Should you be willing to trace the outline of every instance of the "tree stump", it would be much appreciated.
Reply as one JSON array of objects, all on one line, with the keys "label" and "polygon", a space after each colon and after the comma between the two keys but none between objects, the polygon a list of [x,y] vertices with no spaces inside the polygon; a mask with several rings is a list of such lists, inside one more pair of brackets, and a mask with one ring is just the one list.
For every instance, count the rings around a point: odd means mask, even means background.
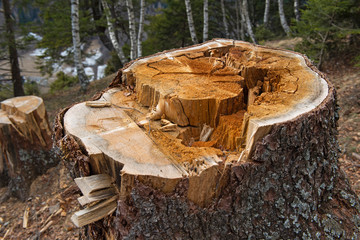
[{"label": "tree stump", "polygon": [[47,114],[42,99],[35,96],[26,96],[11,98],[1,102],[0,119],[0,145],[1,149],[0,158],[0,170],[2,186],[9,182],[9,190],[12,195],[24,200],[27,198],[30,186],[33,180],[48,169],[58,163],[58,159],[52,147],[52,142],[51,138],[52,132],[48,122]]},{"label": "tree stump", "polygon": [[108,174],[114,179],[118,192],[117,210],[109,216],[87,226],[88,232],[92,237],[158,239],[313,239],[356,238],[360,228],[359,201],[338,165],[337,120],[337,110],[335,89],[325,76],[314,67],[305,56],[294,52],[268,48],[234,40],[218,39],[185,48],[167,51],[133,61],[120,70],[110,86],[90,102],[76,104],[62,111],[56,119],[56,140],[65,157],[65,162],[75,177],[97,174]]}]

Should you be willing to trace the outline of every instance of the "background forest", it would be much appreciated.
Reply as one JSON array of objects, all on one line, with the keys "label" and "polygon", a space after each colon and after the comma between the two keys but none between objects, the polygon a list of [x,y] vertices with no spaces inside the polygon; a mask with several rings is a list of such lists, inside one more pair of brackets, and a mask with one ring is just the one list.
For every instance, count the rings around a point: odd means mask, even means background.
[{"label": "background forest", "polygon": [[[57,1],[41,0],[2,0],[1,37],[1,55],[2,65],[6,65],[6,60],[17,58],[14,52],[24,51],[28,48],[38,48],[36,64],[42,74],[55,75],[56,82],[52,81],[52,92],[75,84],[80,80],[85,90],[92,73],[84,70],[84,46],[95,38],[99,40],[108,56],[102,62],[105,75],[115,72],[124,64],[132,59],[168,49],[182,47],[215,38],[232,38],[262,44],[267,41],[285,39],[294,39],[295,50],[304,53],[321,68],[324,62],[332,55],[341,52],[351,52],[347,56],[353,65],[360,62],[359,46],[360,20],[360,4],[358,0],[217,0],[126,0],[122,1],[104,0],[61,0]],[[22,84],[24,77],[20,80],[14,80],[20,78],[19,69],[12,69],[13,86],[14,95],[23,95]],[[29,94],[37,94],[36,81],[25,81],[25,91]],[[10,75],[9,71],[16,66],[1,68],[2,89]],[[77,67],[71,74],[58,67],[64,63]],[[80,40],[74,41],[75,33]],[[11,91],[11,87],[7,86],[6,90]],[[6,98],[10,94],[1,94]],[[78,22],[78,30],[74,21]],[[77,8],[78,14],[73,13]],[[23,71],[21,75],[27,75]]]}]

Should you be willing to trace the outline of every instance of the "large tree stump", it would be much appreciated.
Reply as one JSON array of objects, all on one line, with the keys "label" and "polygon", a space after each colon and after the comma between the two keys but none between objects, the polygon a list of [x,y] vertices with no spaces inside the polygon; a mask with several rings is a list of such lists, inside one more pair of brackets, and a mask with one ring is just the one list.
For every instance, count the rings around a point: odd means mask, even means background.
[{"label": "large tree stump", "polygon": [[58,115],[56,129],[57,144],[63,151],[67,164],[75,177],[103,173],[112,176],[119,192],[116,212],[104,219],[88,225],[88,233],[97,238],[101,237],[161,239],[279,239],[311,239],[356,238],[360,228],[359,201],[338,165],[338,148],[336,123],[338,119],[335,90],[323,74],[314,67],[305,56],[294,52],[258,46],[238,41],[218,39],[194,46],[164,52],[133,61],[120,70],[111,85],[91,102],[77,104],[64,110]]},{"label": "large tree stump", "polygon": [[48,122],[47,114],[42,99],[35,96],[26,96],[11,98],[1,102],[0,119],[0,145],[1,149],[0,158],[0,170],[2,186],[9,182],[9,191],[15,196],[23,200],[27,198],[30,186],[33,180],[39,175],[45,172],[48,168],[53,166],[59,161],[52,147],[52,142],[51,138],[52,132]]}]

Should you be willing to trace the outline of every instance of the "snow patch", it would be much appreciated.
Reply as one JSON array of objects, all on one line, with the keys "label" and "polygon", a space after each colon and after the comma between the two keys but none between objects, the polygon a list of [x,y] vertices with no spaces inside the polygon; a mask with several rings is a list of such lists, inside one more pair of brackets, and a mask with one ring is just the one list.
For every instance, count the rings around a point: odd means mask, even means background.
[{"label": "snow patch", "polygon": [[97,79],[101,79],[101,78],[105,77],[105,69],[107,65],[105,64],[103,65],[99,65],[97,69]]},{"label": "snow patch", "polygon": [[68,56],[68,55],[74,51],[74,48],[72,47],[70,47],[60,53],[61,56],[64,57]]},{"label": "snow patch", "polygon": [[102,54],[98,49],[95,54],[89,57],[85,58],[85,60],[83,62],[84,65],[88,66],[92,66],[96,64],[98,60],[102,57]]},{"label": "snow patch", "polygon": [[36,34],[37,33],[30,32],[28,35],[28,37],[33,37],[35,40],[40,41],[43,39],[40,35]]},{"label": "snow patch", "polygon": [[44,54],[47,49],[48,48],[37,48],[39,49],[35,49],[31,54],[30,52],[30,56],[40,56],[44,55]]},{"label": "snow patch", "polygon": [[89,81],[93,81],[94,79],[94,72],[92,68],[91,67],[87,67],[83,70],[85,70],[85,74],[89,77]]}]

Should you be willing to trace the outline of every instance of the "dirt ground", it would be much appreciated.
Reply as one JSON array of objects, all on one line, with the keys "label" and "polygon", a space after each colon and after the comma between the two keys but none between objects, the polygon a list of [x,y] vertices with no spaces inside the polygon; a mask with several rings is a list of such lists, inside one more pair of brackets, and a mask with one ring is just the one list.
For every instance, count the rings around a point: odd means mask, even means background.
[{"label": "dirt ground", "polygon": [[[76,199],[80,194],[78,189],[61,163],[56,167],[48,170],[46,174],[37,178],[32,185],[31,190],[31,195],[26,202],[21,202],[16,199],[12,198],[0,204],[0,239],[81,239],[82,231],[74,226],[70,220],[71,214],[81,208]],[[324,71],[329,77],[336,87],[338,95],[338,103],[340,107],[339,132],[338,140],[340,144],[341,150],[339,162],[342,170],[346,173],[352,186],[354,191],[360,196],[360,69],[352,67],[348,65],[334,63],[329,65]],[[57,109],[64,106],[69,105],[78,91],[75,89],[70,91],[69,96],[64,93],[53,96],[44,97],[49,113],[51,120],[55,114]],[[106,83],[99,84],[92,91],[103,88],[109,82],[108,78]],[[6,187],[0,190],[0,196],[6,192]],[[28,214],[27,227],[24,226],[24,220]],[[60,100],[63,105],[58,105]],[[68,103],[63,99],[68,99]],[[51,103],[50,100],[58,104]],[[88,99],[91,95],[87,95]],[[75,98],[78,101],[82,100]]]}]

